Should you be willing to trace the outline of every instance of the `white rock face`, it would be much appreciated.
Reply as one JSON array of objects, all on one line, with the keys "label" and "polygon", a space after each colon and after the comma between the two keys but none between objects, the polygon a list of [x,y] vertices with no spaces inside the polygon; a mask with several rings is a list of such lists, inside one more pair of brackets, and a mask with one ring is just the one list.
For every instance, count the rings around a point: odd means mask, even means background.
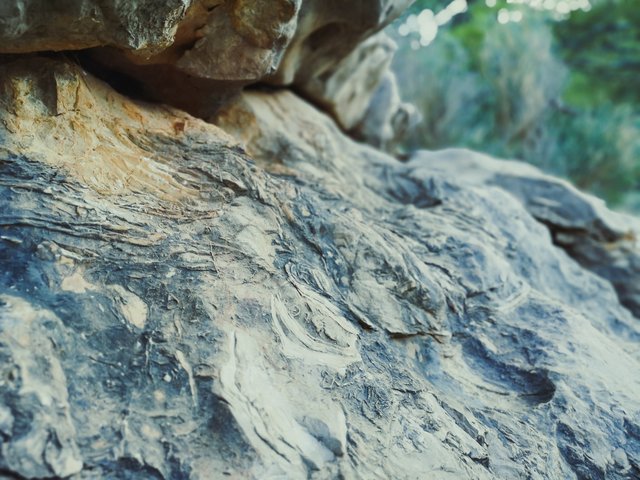
[{"label": "white rock face", "polygon": [[349,131],[361,123],[385,75],[389,73],[389,67],[396,45],[385,33],[376,33],[397,17],[411,4],[414,0],[381,0],[350,2],[315,0],[304,0],[300,12],[296,33],[285,53],[278,71],[269,81],[279,85],[293,86],[306,97],[331,114],[344,130]]},{"label": "white rock face", "polygon": [[362,120],[372,100],[373,95],[388,69],[396,47],[395,43],[384,33],[380,33],[363,42],[349,55],[335,65],[331,71],[319,78],[312,78],[306,87],[306,92],[314,99],[324,105],[344,130],[351,130]]},{"label": "white rock face", "polygon": [[386,71],[369,101],[366,111],[356,126],[351,129],[349,133],[356,138],[378,148],[391,152],[397,149],[406,136],[421,120],[421,116],[414,105],[402,101],[400,95],[395,75],[390,71]]},{"label": "white rock face", "polygon": [[294,84],[305,91],[309,85],[335,68],[337,62],[346,57],[365,39],[371,36],[400,15],[414,0],[380,0],[345,2],[337,0],[303,0],[295,36],[288,49],[277,75],[274,80],[285,85]]},{"label": "white rock face", "polygon": [[635,478],[640,467],[640,323],[619,302],[612,285],[568,257],[523,203],[501,186],[471,182],[461,169],[454,176],[428,157],[405,164],[343,135],[335,122],[289,91],[246,93],[217,117],[218,127],[168,107],[133,102],[71,64],[49,59],[27,59],[0,65],[0,357],[0,472],[25,478],[273,478],[356,479]]}]

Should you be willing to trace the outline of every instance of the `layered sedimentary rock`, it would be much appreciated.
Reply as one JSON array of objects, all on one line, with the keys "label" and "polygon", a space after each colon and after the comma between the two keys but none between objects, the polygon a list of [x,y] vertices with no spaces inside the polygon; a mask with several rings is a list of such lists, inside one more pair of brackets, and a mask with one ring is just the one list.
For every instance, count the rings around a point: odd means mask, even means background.
[{"label": "layered sedimentary rock", "polygon": [[554,242],[585,267],[611,282],[618,293],[620,300],[636,317],[640,318],[640,221],[635,217],[608,210],[602,200],[579,191],[567,182],[543,173],[535,167],[521,162],[497,160],[476,152],[459,149],[452,149],[439,152],[416,152],[409,164],[420,177],[420,170],[427,163],[429,170],[437,170],[444,175],[453,176],[471,185],[482,185],[499,187],[516,197],[533,217],[547,226],[552,234]]},{"label": "layered sedimentary rock", "polygon": [[503,188],[452,175],[430,158],[417,158],[406,164],[346,137],[331,119],[289,91],[247,93],[216,116],[217,127],[167,107],[131,101],[66,61],[36,58],[5,63],[0,73],[0,291],[0,471],[16,478],[410,478],[632,478],[640,473],[640,385],[638,381],[640,324],[620,303],[610,283],[571,260],[525,204]]}]

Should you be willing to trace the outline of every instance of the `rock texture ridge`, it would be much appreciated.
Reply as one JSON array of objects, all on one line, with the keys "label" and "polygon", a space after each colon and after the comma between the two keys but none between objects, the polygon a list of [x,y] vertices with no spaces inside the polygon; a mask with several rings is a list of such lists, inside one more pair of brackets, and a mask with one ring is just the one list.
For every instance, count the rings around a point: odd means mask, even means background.
[{"label": "rock texture ridge", "polygon": [[10,478],[190,478],[400,478],[555,478],[636,478],[640,472],[640,328],[609,282],[584,268],[556,246],[548,230],[507,189],[453,175],[432,159],[419,157],[406,164],[346,137],[331,119],[289,91],[248,92],[218,115],[216,127],[175,109],[131,101],[66,60],[31,58],[4,62],[0,72],[0,336],[0,471]]}]

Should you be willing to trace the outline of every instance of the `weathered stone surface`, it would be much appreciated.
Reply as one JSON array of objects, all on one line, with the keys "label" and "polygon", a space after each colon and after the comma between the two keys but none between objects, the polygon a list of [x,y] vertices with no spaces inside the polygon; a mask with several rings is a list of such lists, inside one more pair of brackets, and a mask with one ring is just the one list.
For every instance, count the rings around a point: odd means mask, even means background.
[{"label": "weathered stone surface", "polygon": [[178,25],[190,4],[191,0],[136,0],[124,2],[115,0],[75,0],[71,1],[29,0],[3,0],[0,4],[0,53],[19,53],[54,50],[75,50],[105,45],[109,45],[123,49],[141,51],[148,54],[162,50],[171,44]]},{"label": "weathered stone surface", "polygon": [[[43,58],[15,60],[0,66],[1,117],[3,124],[2,144],[4,148],[44,162],[56,170],[70,172],[78,182],[106,195],[122,195],[149,187],[160,197],[171,199],[188,198],[190,189],[184,182],[180,182],[153,158],[156,154],[144,144],[145,136],[140,129],[164,136],[182,136],[186,130],[192,136],[206,132],[208,142],[212,140],[211,131],[213,127],[180,111],[161,105],[140,105],[126,100],[107,85],[82,72],[77,66]],[[220,142],[227,144],[232,140],[219,129]]]},{"label": "weathered stone surface", "polygon": [[83,466],[77,443],[77,435],[70,417],[67,380],[60,361],[60,352],[74,347],[68,341],[62,322],[48,311],[37,308],[27,300],[7,293],[0,294],[0,357],[2,361],[2,383],[0,387],[0,433],[5,440],[1,442],[0,470],[16,474],[23,478],[35,478],[66,477],[80,472]]},{"label": "weathered stone surface", "polygon": [[8,0],[0,5],[0,53],[16,53],[97,48],[81,55],[86,67],[113,80],[114,71],[127,76],[123,84],[140,83],[139,93],[150,99],[170,104],[206,119],[241,91],[244,86],[266,80],[279,85],[293,85],[307,97],[332,114],[345,130],[351,130],[361,121],[388,66],[395,47],[390,39],[381,34],[361,43],[398,15],[412,0],[384,0],[349,2],[314,0],[180,0],[117,2],[113,0],[92,0],[53,2],[38,0]]},{"label": "weathered stone surface", "polygon": [[343,129],[350,130],[356,126],[362,119],[382,78],[388,70],[396,47],[395,43],[385,33],[381,32],[366,40],[355,49],[350,55],[339,61],[321,78],[311,78],[305,86],[305,93],[318,102],[330,113]]},{"label": "weathered stone surface", "polygon": [[274,81],[286,85],[295,85],[306,92],[307,86],[333,70],[339,62],[350,54],[362,41],[382,28],[400,14],[414,0],[388,0],[356,1],[347,3],[336,0],[304,0],[300,12],[296,33],[287,51]]},{"label": "weathered stone surface", "polygon": [[414,0],[381,0],[348,2],[317,0],[304,0],[300,13],[296,33],[286,52],[278,72],[270,81],[282,85],[292,85],[306,97],[329,112],[345,130],[351,130],[361,121],[382,78],[387,70],[395,49],[394,42],[383,33],[373,35],[402,12]]},{"label": "weathered stone surface", "polygon": [[211,1],[201,0],[193,8],[178,33],[180,41],[172,47],[173,56],[163,55],[158,58],[145,59],[145,63],[162,63],[168,58],[175,62],[175,67],[180,71],[193,77],[222,81],[230,81],[255,82],[274,72],[278,66],[281,57],[295,31],[298,11],[301,0],[230,0],[222,3],[218,0],[215,5],[211,5]]},{"label": "weathered stone surface", "polygon": [[95,51],[93,56],[110,69],[125,72],[143,83],[154,98],[170,103],[202,117],[207,117],[225,103],[245,85],[266,80],[277,85],[291,85],[331,114],[345,130],[351,130],[361,121],[388,67],[395,48],[394,42],[383,33],[372,35],[400,13],[410,1],[404,0],[341,3],[310,0],[265,0],[248,2],[243,0],[195,1],[178,29],[174,45],[156,56],[125,55],[112,49]]},{"label": "weathered stone surface", "polygon": [[369,104],[365,113],[358,124],[349,133],[354,137],[378,148],[388,151],[393,152],[420,121],[421,117],[414,105],[401,101],[395,75],[390,71],[386,71],[381,81],[370,100]]},{"label": "weathered stone surface", "polygon": [[611,282],[615,288],[621,301],[636,317],[640,317],[640,219],[608,210],[602,200],[579,191],[567,182],[543,173],[535,167],[521,162],[498,160],[478,153],[460,149],[451,149],[439,152],[417,152],[409,163],[419,175],[422,168],[439,171],[446,175],[454,176],[467,184],[497,186],[508,192],[520,200],[529,213],[548,227],[552,234],[554,242],[585,267]]},{"label": "weathered stone surface", "polygon": [[110,48],[97,49],[92,52],[89,64],[97,62],[100,67],[110,71],[122,72],[141,83],[146,94],[153,99],[174,105],[202,118],[210,116],[232,97],[238,94],[243,86],[257,82],[276,71],[285,50],[295,31],[300,0],[195,0],[177,30],[175,40],[170,47],[156,55],[142,56]]},{"label": "weathered stone surface", "polygon": [[332,120],[289,92],[249,93],[217,118],[221,127],[239,137],[237,141],[216,127],[169,108],[131,102],[70,64],[39,59],[3,65],[0,77],[0,350],[4,371],[0,385],[1,468],[4,474],[29,478],[60,476],[75,478],[452,478],[633,478],[640,469],[639,323],[619,303],[609,283],[581,267],[553,244],[547,229],[499,187],[474,186],[429,167],[404,164],[344,136]]},{"label": "weathered stone surface", "polygon": [[37,0],[8,0],[0,5],[0,53],[34,52],[48,50],[72,50],[100,47],[92,51],[86,65],[96,69],[123,73],[141,83],[146,96],[187,110],[201,117],[209,115],[247,84],[256,82],[275,72],[282,56],[295,31],[300,0],[182,0],[118,2],[111,0],[85,0],[78,2],[48,2]]}]

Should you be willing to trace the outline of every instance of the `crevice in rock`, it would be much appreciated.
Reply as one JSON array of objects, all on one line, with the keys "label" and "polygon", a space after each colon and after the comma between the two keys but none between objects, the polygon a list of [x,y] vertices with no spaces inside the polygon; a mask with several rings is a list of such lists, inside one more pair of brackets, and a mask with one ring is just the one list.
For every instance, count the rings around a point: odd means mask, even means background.
[{"label": "crevice in rock", "polygon": [[130,98],[147,102],[156,102],[156,100],[149,92],[144,83],[116,69],[110,68],[96,61],[86,52],[81,51],[74,54],[72,58],[86,71],[108,84],[116,91]]},{"label": "crevice in rock", "polygon": [[[614,236],[612,232],[602,228],[596,229],[592,232],[577,228],[569,228],[555,224],[543,218],[535,218],[548,229],[554,244],[583,267],[611,283],[618,297],[620,303],[630,311],[635,317],[640,319],[640,306],[635,294],[630,291],[634,286],[629,284],[629,279],[616,276],[612,272],[615,267],[602,261],[595,252],[599,250],[604,251],[610,250],[617,242],[636,239]],[[630,269],[626,269],[627,275],[631,274]]]},{"label": "crevice in rock", "polygon": [[7,469],[0,468],[0,478],[8,480],[28,480],[24,477],[18,474],[17,473]]}]

